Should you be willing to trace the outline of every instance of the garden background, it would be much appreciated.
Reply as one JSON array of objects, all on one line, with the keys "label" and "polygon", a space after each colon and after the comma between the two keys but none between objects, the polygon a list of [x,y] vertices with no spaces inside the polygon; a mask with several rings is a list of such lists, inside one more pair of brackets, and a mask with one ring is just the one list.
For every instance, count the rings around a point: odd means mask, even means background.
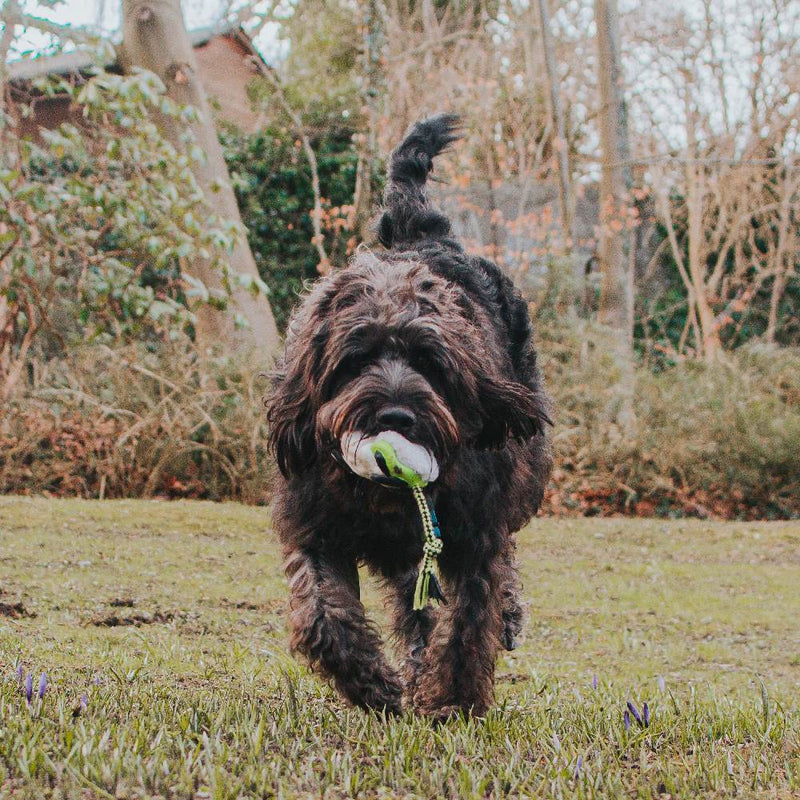
[{"label": "garden background", "polygon": [[[798,7],[790,2],[717,0],[667,6],[651,3],[607,7],[582,0],[559,2],[261,2],[187,11],[215,19],[210,28],[163,38],[160,25],[181,25],[175,3],[153,3],[153,18],[138,20],[136,3],[122,5],[122,40],[115,29],[120,9],[99,8],[95,25],[61,25],[66,13],[6,1],[0,61],[4,102],[0,179],[0,492],[86,497],[188,497],[268,503],[271,473],[260,401],[279,335],[304,287],[319,274],[343,266],[379,207],[386,154],[411,122],[438,109],[462,114],[464,139],[437,166],[436,200],[452,214],[469,250],[495,258],[514,278],[530,302],[542,365],[555,403],[556,466],[544,513],[789,518],[800,513],[800,281],[798,277]],[[225,107],[241,93],[239,116]]]}]

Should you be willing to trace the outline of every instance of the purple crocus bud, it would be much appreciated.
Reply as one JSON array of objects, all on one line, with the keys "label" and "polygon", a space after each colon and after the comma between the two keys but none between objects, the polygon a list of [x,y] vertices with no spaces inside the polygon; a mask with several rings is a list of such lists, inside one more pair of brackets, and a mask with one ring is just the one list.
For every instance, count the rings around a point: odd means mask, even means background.
[{"label": "purple crocus bud", "polygon": [[30,672],[27,676],[25,683],[25,694],[27,702],[30,703],[32,699],[33,693],[33,678]]},{"label": "purple crocus bud", "polygon": [[16,670],[17,679],[21,684],[23,681],[25,676],[25,672],[23,667],[21,663]]},{"label": "purple crocus bud", "polygon": [[101,677],[98,675],[96,676],[95,676],[93,680],[93,684],[96,686],[100,686],[102,685],[102,681]]},{"label": "purple crocus bud", "polygon": [[630,713],[626,710],[624,713],[624,722],[625,730],[627,731],[630,729],[631,721]]},{"label": "purple crocus bud", "polygon": [[38,695],[41,700],[44,696],[48,687],[48,681],[46,673],[42,673],[40,677],[39,684]]},{"label": "purple crocus bud", "polygon": [[663,677],[664,676],[659,676],[658,681],[658,683],[659,691],[663,693],[665,690],[665,681]]},{"label": "purple crocus bud", "polygon": [[86,693],[83,693],[80,699],[80,708],[82,712],[86,712],[88,705],[88,697]]},{"label": "purple crocus bud", "polygon": [[582,755],[579,755],[577,759],[576,765],[573,776],[576,781],[580,776],[582,768]]},{"label": "purple crocus bud", "polygon": [[627,707],[633,717],[640,726],[643,726],[643,722],[639,712],[638,711],[635,706],[631,701],[627,701]]},{"label": "purple crocus bud", "polygon": [[644,727],[648,727],[650,723],[650,714],[648,704],[646,701],[643,706],[643,717]]},{"label": "purple crocus bud", "polygon": [[598,679],[596,674],[593,674],[592,681],[592,686],[594,690],[597,690],[598,686]]}]

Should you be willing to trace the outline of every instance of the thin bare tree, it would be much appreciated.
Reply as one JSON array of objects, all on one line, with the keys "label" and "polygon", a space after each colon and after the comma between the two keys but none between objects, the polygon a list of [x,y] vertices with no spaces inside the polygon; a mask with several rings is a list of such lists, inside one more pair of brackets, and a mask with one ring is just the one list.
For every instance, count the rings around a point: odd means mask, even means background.
[{"label": "thin bare tree", "polygon": [[619,43],[619,24],[616,0],[595,0],[595,18],[597,27],[598,79],[600,99],[600,138],[602,154],[602,165],[600,191],[601,203],[599,257],[601,280],[598,321],[610,330],[613,350],[619,373],[619,402],[613,415],[624,430],[629,431],[634,423],[633,400],[634,365],[633,360],[633,274],[627,224],[630,184],[630,155],[626,106],[623,95]]},{"label": "thin bare tree", "polygon": [[2,20],[3,28],[0,37],[0,131],[4,130],[6,123],[7,61],[9,52],[14,40],[15,30],[17,23],[22,21],[22,13],[17,0],[7,0],[2,8]]},{"label": "thin bare tree", "polygon": [[[796,119],[798,114],[796,65],[800,47],[796,33],[800,12],[766,0],[747,2],[726,1],[727,15],[714,0],[703,0],[702,8],[688,9],[664,8],[656,15],[639,11],[630,21],[639,66],[650,91],[636,93],[636,118],[646,126],[638,135],[672,258],[686,293],[687,315],[677,347],[678,356],[691,352],[709,362],[719,359],[725,347],[737,344],[742,327],[752,318],[753,305],[769,288],[769,308],[760,312],[765,318],[764,338],[771,343],[778,340],[782,302],[787,288],[798,277],[798,210],[800,206]],[[741,63],[754,63],[754,69],[740,70]],[[671,107],[667,125],[663,110]]]},{"label": "thin bare tree", "polygon": [[357,148],[358,158],[354,199],[355,228],[361,240],[367,240],[370,236],[370,222],[373,209],[372,180],[377,160],[377,135],[376,130],[381,82],[381,57],[382,29],[379,9],[376,0],[360,0],[359,7],[362,42],[360,57],[360,83],[359,92],[362,105],[362,113],[366,122],[365,129],[358,134]]},{"label": "thin bare tree", "polygon": [[559,85],[548,0],[538,0],[541,33],[548,83],[551,116],[555,135],[553,141],[557,156],[559,180],[559,195],[564,233],[563,245],[566,251],[570,249],[573,232],[572,220],[573,216],[571,193],[571,178],[569,168],[565,118]]}]

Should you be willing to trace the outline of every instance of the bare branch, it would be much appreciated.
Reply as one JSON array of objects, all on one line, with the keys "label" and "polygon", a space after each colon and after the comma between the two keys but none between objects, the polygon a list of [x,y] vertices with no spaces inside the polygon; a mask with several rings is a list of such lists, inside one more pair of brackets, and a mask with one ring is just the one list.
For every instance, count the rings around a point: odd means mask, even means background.
[{"label": "bare branch", "polygon": [[312,241],[317,251],[320,260],[317,269],[322,274],[327,274],[331,268],[331,264],[324,246],[324,238],[321,227],[323,213],[321,199],[321,194],[317,160],[299,113],[293,108],[286,97],[281,80],[274,70],[265,64],[259,59],[251,59],[258,70],[268,81],[275,91],[281,107],[290,119],[300,139],[311,170],[314,207],[312,214],[312,221],[314,233]]}]

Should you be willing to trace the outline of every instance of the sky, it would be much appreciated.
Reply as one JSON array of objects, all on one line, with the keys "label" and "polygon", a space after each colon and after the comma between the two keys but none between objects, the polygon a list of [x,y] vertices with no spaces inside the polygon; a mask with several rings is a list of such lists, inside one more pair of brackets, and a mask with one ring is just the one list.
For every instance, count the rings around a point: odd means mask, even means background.
[{"label": "sky", "polygon": [[37,7],[37,13],[63,23],[68,23],[74,25],[96,25],[101,22],[104,28],[115,28],[118,23],[118,3],[109,3],[103,0],[69,0],[69,1],[51,10],[46,10],[33,3],[26,4],[32,10]]},{"label": "sky", "polygon": [[[120,0],[66,0],[48,8],[50,3],[43,4],[32,0],[26,0],[23,5],[27,13],[58,23],[78,27],[87,27],[95,31],[114,37],[120,26]],[[192,29],[206,27],[218,22],[223,4],[222,0],[183,0],[184,18],[191,21],[188,27]],[[33,29],[30,29],[17,39],[16,54],[31,53],[47,49],[50,43],[49,37]],[[275,32],[267,27],[257,39],[256,45],[266,57],[276,46]]]},{"label": "sky", "polygon": [[[731,17],[747,0],[715,0],[714,10],[725,21],[726,39],[717,35],[715,46],[722,58],[726,74],[724,92],[728,95],[732,118],[746,116],[750,107],[747,101],[746,79],[755,64],[740,55],[748,50],[744,41],[739,48],[734,38],[749,30],[748,19],[739,20],[737,25]],[[659,57],[650,58],[649,64],[640,62],[639,53],[633,53],[634,61],[639,62],[634,70],[636,77],[628,87],[629,101],[634,112],[638,102],[648,102],[653,108],[642,118],[649,120],[659,117],[666,136],[673,144],[682,144],[683,133],[680,121],[681,102],[675,93],[675,88],[658,73]],[[62,24],[88,28],[116,41],[120,24],[120,0],[20,0],[28,13]],[[219,22],[225,10],[255,0],[182,0],[184,15],[190,29],[206,27]],[[662,14],[672,14],[681,9],[699,30],[703,30],[702,19],[697,17],[702,7],[698,0],[621,0],[622,8],[639,8],[655,21]],[[694,65],[694,91],[704,107],[713,109],[720,104],[716,91],[716,83],[709,74],[707,66],[699,62]],[[286,44],[278,39],[278,29],[277,25],[264,29],[253,42],[267,61],[275,63],[285,54]],[[50,37],[35,30],[30,29],[17,39],[14,55],[32,54],[47,50],[51,44]],[[800,3],[796,0],[777,0],[778,6],[783,7],[786,27],[791,27],[790,20],[800,21]],[[280,5],[287,10],[291,8],[292,0],[285,0]],[[257,10],[259,0],[254,1]]]}]

